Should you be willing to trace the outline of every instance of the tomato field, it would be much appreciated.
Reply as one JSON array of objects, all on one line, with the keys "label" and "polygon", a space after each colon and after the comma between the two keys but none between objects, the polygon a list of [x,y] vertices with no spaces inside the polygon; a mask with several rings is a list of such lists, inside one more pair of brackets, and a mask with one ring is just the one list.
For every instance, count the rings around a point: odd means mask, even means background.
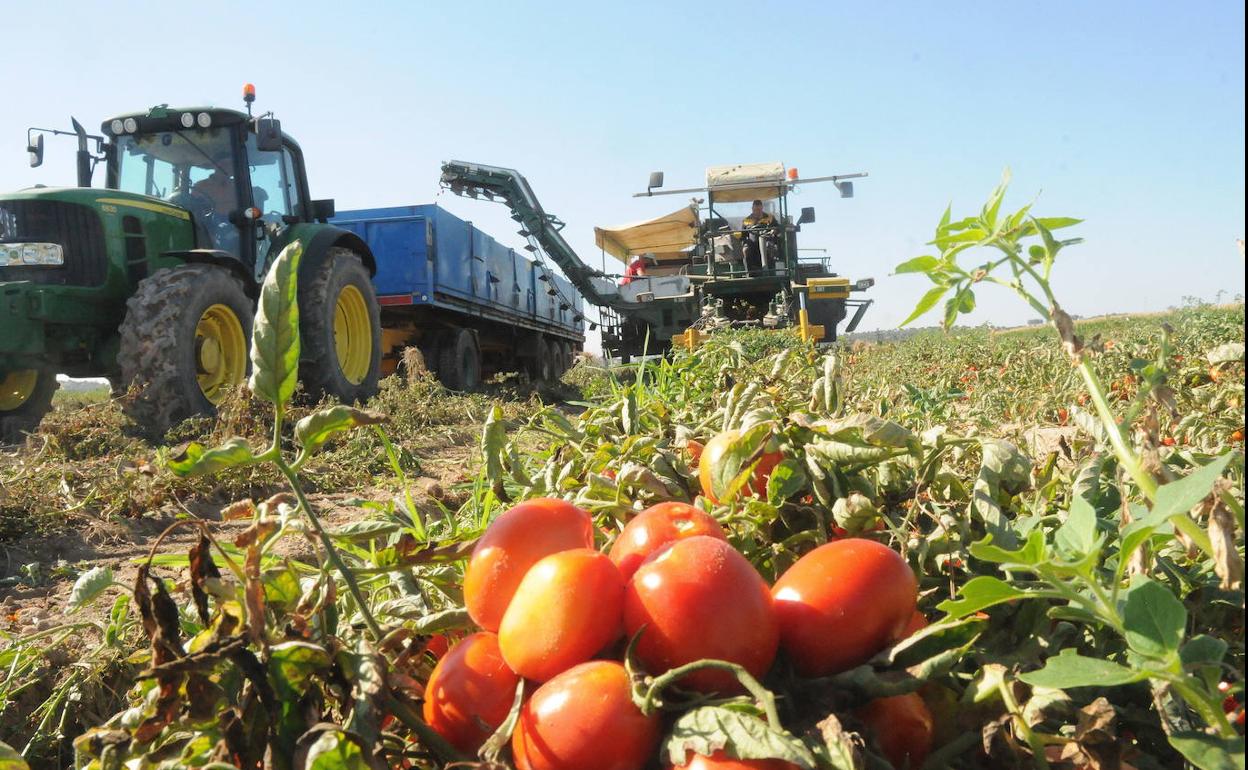
[{"label": "tomato field", "polygon": [[[979,768],[1225,768],[1244,767],[1244,306],[1186,308],[1167,315],[1073,322],[1052,294],[1049,279],[1075,220],[1002,212],[1003,185],[974,216],[941,219],[929,253],[897,268],[931,283],[915,314],[935,309],[949,328],[983,290],[1014,292],[1052,324],[1010,332],[957,328],[885,343],[854,342],[819,350],[787,331],[720,332],[694,350],[611,370],[583,363],[568,375],[581,394],[558,404],[487,404],[462,495],[433,509],[416,503],[387,402],[291,411],[298,337],[294,314],[296,249],[288,249],[266,281],[256,325],[249,421],[235,423],[240,435],[160,453],[151,472],[171,494],[231,497],[225,517],[245,522],[225,540],[215,520],[186,516],[169,528],[190,535],[188,548],[169,549],[156,537],[130,582],[103,564],[77,574],[64,624],[0,638],[6,734],[30,742],[24,756],[0,745],[0,767],[287,769],[386,768],[524,770]],[[9,710],[51,677],[97,646],[113,652],[110,709],[67,728],[82,692]],[[316,479],[344,463],[391,479],[391,498],[357,501],[354,521],[326,524]],[[987,261],[968,270],[958,256],[983,252]]]}]

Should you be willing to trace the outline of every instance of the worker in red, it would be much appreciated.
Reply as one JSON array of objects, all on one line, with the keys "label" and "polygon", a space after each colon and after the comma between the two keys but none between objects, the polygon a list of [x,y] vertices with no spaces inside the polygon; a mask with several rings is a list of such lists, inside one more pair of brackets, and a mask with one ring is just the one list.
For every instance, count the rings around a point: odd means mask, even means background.
[{"label": "worker in red", "polygon": [[642,256],[637,256],[630,262],[626,268],[625,274],[619,284],[626,285],[630,283],[634,277],[643,277],[645,274],[645,258]]}]

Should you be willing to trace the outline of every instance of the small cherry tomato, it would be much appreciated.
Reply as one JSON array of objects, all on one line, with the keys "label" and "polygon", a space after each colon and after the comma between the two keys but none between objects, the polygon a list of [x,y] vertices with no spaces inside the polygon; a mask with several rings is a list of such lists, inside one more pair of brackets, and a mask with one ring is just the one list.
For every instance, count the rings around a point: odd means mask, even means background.
[{"label": "small cherry tomato", "polygon": [[499,632],[499,645],[503,658],[512,670],[524,677],[541,683],[576,664],[586,661],[621,634],[624,581],[616,567],[607,556],[591,549],[576,549],[552,554],[535,563],[520,583],[503,617]]},{"label": "small cherry tomato", "polygon": [[934,724],[931,713],[920,696],[916,692],[903,695],[878,699],[870,702],[857,712],[857,716],[866,724],[880,750],[895,768],[920,768],[932,747]]},{"label": "small cherry tomato", "polygon": [[590,661],[571,668],[540,686],[522,708],[512,739],[512,748],[517,770],[637,770],[645,765],[658,743],[660,723],[657,713],[646,717],[632,701],[629,677],[624,667],[615,661]]},{"label": "small cherry tomato", "polygon": [[731,759],[722,751],[716,751],[711,756],[693,755],[686,758],[686,763],[681,765],[668,765],[668,770],[800,770],[799,766],[780,759]]},{"label": "small cherry tomato", "polygon": [[[713,502],[720,502],[713,490],[713,479],[717,468],[723,461],[724,456],[733,443],[740,438],[740,431],[728,430],[720,433],[707,442],[702,452],[698,467],[700,484],[703,495]],[[746,494],[766,495],[768,481],[773,470],[784,458],[783,453],[776,451],[764,453],[758,460],[751,480],[745,484],[742,491]]]},{"label": "small cherry tomato", "polygon": [[[636,648],[637,657],[651,674],[660,674],[672,668],[706,658],[724,660],[741,665],[755,677],[760,677],[771,667],[778,645],[778,632],[772,598],[763,579],[745,557],[722,540],[706,536],[697,536],[676,541],[650,558],[636,572],[625,590],[625,629],[630,639],[645,626]],[[741,686],[730,672],[706,669],[694,672],[680,681],[683,686],[705,692],[738,692]]]},{"label": "small cherry tomato", "polygon": [[698,535],[705,535],[726,541],[726,536],[722,527],[713,517],[687,503],[679,502],[662,502],[637,514],[624,528],[611,548],[610,557],[627,581],[645,559],[668,544],[677,540]]},{"label": "small cherry tomato", "polygon": [[458,749],[466,753],[475,753],[485,741],[505,720],[510,710],[520,678],[503,661],[495,633],[479,632],[467,637],[452,648],[435,667],[426,686],[423,716],[428,725]]},{"label": "small cherry tomato", "polygon": [[465,606],[474,622],[484,630],[497,631],[508,604],[524,576],[532,565],[547,555],[576,548],[593,548],[593,525],[588,513],[570,503],[556,499],[538,498],[521,503],[502,514],[489,526],[474,549],[465,574],[464,585]]},{"label": "small cherry tomato", "polygon": [[880,543],[859,538],[848,538],[827,543],[802,557],[779,578],[772,590],[781,632],[782,644],[800,674],[811,677],[825,676],[857,666],[899,637],[914,613],[917,599],[917,581],[908,564],[895,552]]}]

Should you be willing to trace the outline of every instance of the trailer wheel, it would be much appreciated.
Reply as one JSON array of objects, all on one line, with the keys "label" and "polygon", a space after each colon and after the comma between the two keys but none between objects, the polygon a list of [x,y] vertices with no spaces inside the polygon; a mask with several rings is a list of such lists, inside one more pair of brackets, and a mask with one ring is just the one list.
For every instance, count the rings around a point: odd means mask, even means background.
[{"label": "trailer wheel", "polygon": [[573,356],[571,344],[566,341],[561,341],[559,344],[561,363],[561,375],[571,369],[573,364]]},{"label": "trailer wheel", "polygon": [[440,346],[438,376],[443,385],[451,390],[460,391],[472,390],[480,384],[481,374],[481,363],[480,354],[474,337],[471,332],[465,329],[451,331],[449,338]]},{"label": "trailer wheel", "polygon": [[198,413],[212,414],[229,389],[243,385],[249,366],[249,345],[254,310],[240,279],[222,267],[203,264],[189,264],[158,271],[142,281],[127,303],[127,313],[120,327],[121,342],[118,358],[122,374],[120,387],[141,386],[132,398],[123,401],[123,412],[151,435],[162,435],[180,420]]},{"label": "trailer wheel", "polygon": [[362,402],[377,392],[382,349],[379,306],[369,274],[358,255],[348,249],[332,246],[320,266],[299,288],[301,351],[299,374],[305,389],[313,400],[327,395],[345,403]]},{"label": "trailer wheel", "polygon": [[0,444],[20,442],[24,433],[35,430],[43,417],[51,408],[53,396],[59,385],[54,372],[36,369],[7,372],[0,372]]}]

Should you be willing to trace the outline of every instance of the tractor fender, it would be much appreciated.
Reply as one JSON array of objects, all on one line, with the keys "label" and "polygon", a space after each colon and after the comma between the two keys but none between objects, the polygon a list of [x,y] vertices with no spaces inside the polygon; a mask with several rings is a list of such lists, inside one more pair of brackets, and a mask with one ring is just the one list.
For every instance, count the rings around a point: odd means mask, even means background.
[{"label": "tractor fender", "polygon": [[225,268],[242,280],[246,293],[253,299],[258,296],[259,288],[248,266],[236,256],[228,252],[211,249],[193,249],[182,251],[165,252],[162,256],[180,259],[185,263],[215,265]]},{"label": "tractor fender", "polygon": [[370,275],[375,275],[377,267],[374,255],[364,240],[354,233],[331,225],[315,223],[301,223],[290,227],[283,235],[282,239],[274,245],[270,253],[275,256],[283,247],[297,240],[303,243],[304,249],[299,268],[300,276],[311,275],[317,271],[332,247],[343,247],[359,254]]}]

